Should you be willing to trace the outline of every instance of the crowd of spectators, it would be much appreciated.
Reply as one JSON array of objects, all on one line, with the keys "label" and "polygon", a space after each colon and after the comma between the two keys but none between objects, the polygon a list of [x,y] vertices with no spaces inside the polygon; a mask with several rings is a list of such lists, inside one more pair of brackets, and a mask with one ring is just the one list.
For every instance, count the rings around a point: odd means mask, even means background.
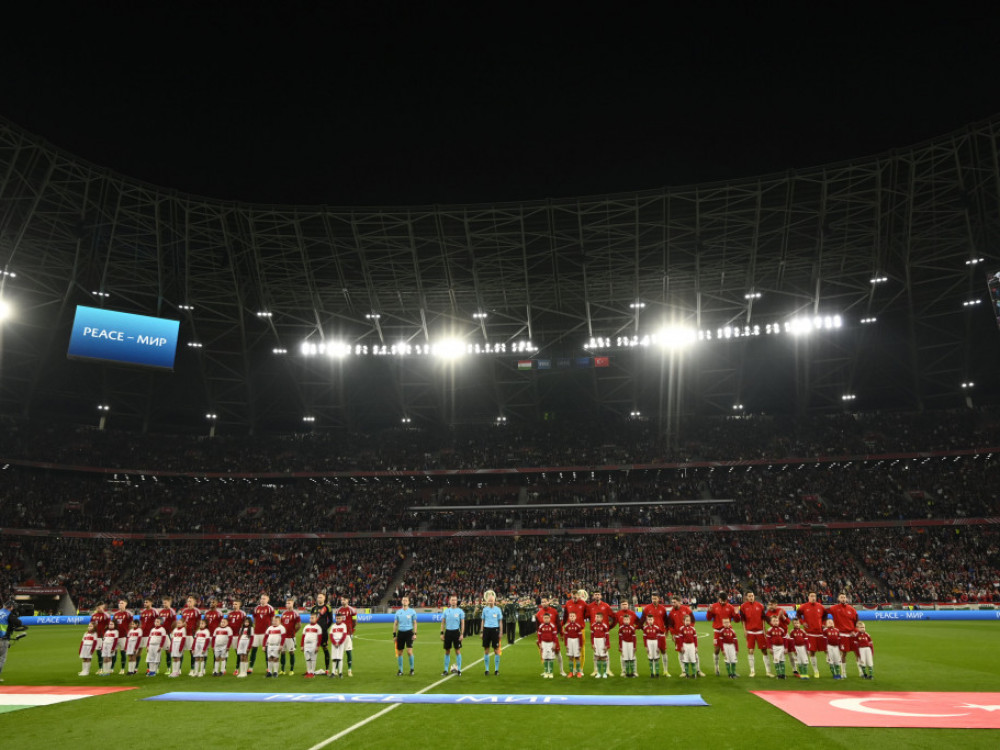
[{"label": "crowd of spectators", "polygon": [[369,433],[346,430],[265,436],[259,435],[177,436],[128,433],[89,427],[43,426],[8,419],[0,438],[0,459],[23,459],[70,465],[145,471],[256,473],[461,469],[595,466],[621,464],[859,455],[994,447],[1000,444],[1000,411],[990,408],[919,413],[889,412],[806,416],[756,415],[681,419],[672,432],[666,432],[654,421],[609,417],[602,419],[569,416],[549,421],[444,427],[403,425]]}]

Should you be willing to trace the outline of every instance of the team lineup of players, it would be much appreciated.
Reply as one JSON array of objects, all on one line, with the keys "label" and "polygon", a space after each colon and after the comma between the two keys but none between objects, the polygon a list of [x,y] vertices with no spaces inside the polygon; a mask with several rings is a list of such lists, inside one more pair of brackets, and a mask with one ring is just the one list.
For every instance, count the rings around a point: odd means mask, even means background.
[{"label": "team lineup of players", "polygon": [[[92,616],[79,650],[82,677],[89,674],[93,658],[100,659],[98,675],[112,674],[120,657],[120,674],[136,675],[144,652],[147,676],[156,676],[165,660],[168,677],[180,677],[185,653],[190,656],[190,676],[205,676],[209,653],[213,658],[213,676],[226,675],[229,652],[236,649],[236,677],[252,675],[259,648],[264,648],[267,678],[295,674],[296,640],[306,660],[305,677],[341,677],[353,675],[353,638],[357,613],[345,596],[336,610],[319,594],[304,628],[291,598],[280,615],[269,603],[269,597],[263,594],[252,613],[245,612],[238,600],[225,615],[216,600],[202,613],[191,596],[178,614],[167,597],[157,610],[149,599],[136,619],[123,599],[110,615],[100,603]],[[613,675],[610,662],[613,634],[617,635],[621,677],[636,678],[639,642],[644,648],[651,678],[670,677],[668,639],[672,642],[681,677],[703,677],[693,611],[675,595],[667,606],[656,593],[639,613],[626,606],[616,611],[596,592],[591,596],[581,589],[557,609],[558,600],[544,598],[534,618],[536,643],[543,666],[542,677],[553,678],[557,663],[562,676],[582,679],[588,641],[593,655],[592,676],[601,680]],[[705,612],[712,628],[714,672],[720,677],[722,664],[729,678],[736,679],[740,639],[733,625],[743,624],[750,678],[756,676],[756,651],[760,651],[766,676],[786,680],[789,664],[793,678],[819,678],[819,654],[823,654],[833,679],[845,679],[846,655],[854,654],[859,677],[873,680],[873,642],[843,592],[830,608],[818,602],[815,593],[795,609],[795,619],[775,603],[761,604],[750,591],[738,608],[723,593]],[[482,598],[481,631],[485,675],[500,675],[501,639],[514,626],[497,604],[495,592],[487,590]],[[454,595],[440,615],[440,637],[445,652],[443,675],[462,674],[462,644],[472,628]],[[403,675],[405,653],[410,676],[415,672],[414,646],[419,617],[405,596],[392,621],[398,677]],[[324,658],[324,669],[316,669],[320,651]]]}]

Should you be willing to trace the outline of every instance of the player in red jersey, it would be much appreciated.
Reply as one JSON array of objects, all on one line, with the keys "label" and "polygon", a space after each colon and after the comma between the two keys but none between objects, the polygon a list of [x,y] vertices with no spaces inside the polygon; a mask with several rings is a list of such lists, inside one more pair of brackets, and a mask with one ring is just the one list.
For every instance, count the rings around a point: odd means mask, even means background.
[{"label": "player in red jersey", "polygon": [[552,615],[548,612],[542,612],[542,622],[538,627],[536,641],[544,669],[541,677],[552,679],[558,638],[559,629],[552,621]]},{"label": "player in red jersey", "polygon": [[562,628],[565,646],[565,654],[569,661],[570,670],[566,677],[583,678],[581,659],[584,634],[584,625],[578,622],[576,612],[570,612],[568,620]]},{"label": "player in red jersey", "polygon": [[744,596],[744,601],[740,607],[740,620],[743,624],[745,633],[749,667],[749,677],[755,677],[755,649],[760,649],[766,674],[771,677],[771,670],[766,639],[764,633],[764,622],[765,608],[761,603],[756,601],[754,592],[747,591]]},{"label": "player in red jersey", "polygon": [[112,674],[114,670],[116,661],[120,656],[121,666],[119,673],[121,675],[126,674],[126,642],[127,636],[134,618],[132,614],[127,608],[127,601],[123,599],[118,601],[118,609],[113,612],[111,616],[119,636],[115,654],[112,658],[111,668]]},{"label": "player in red jersey", "polygon": [[610,627],[604,620],[604,614],[599,611],[594,613],[594,619],[590,627],[590,635],[596,671],[595,678],[606,679],[608,674],[610,643]]},{"label": "player in red jersey", "polygon": [[842,662],[840,646],[840,634],[835,626],[832,617],[828,617],[826,621],[823,633],[827,646],[827,662],[834,680],[844,679],[842,672]]},{"label": "player in red jersey", "polygon": [[728,601],[729,597],[726,592],[720,592],[715,603],[709,605],[705,617],[712,623],[713,633],[713,661],[716,676],[720,676],[720,653],[723,647],[719,637],[725,619],[735,623],[739,618],[738,610]]},{"label": "player in red jersey", "polygon": [[[568,621],[569,614],[572,612],[576,613],[578,622],[586,626],[587,614],[587,601],[588,593],[583,589],[579,589],[571,594],[570,598],[563,606],[562,610],[561,623],[556,623],[563,625]],[[585,667],[586,653],[586,639],[584,639],[581,653],[580,662],[581,668]],[[560,664],[562,668],[562,657],[560,652]]]},{"label": "player in red jersey", "polygon": [[95,631],[98,641],[98,649],[100,650],[103,646],[103,641],[104,635],[113,619],[106,611],[106,604],[102,602],[96,605],[94,613],[91,616],[91,621],[94,625]]},{"label": "player in red jersey", "polygon": [[698,677],[699,672],[698,667],[697,650],[698,644],[697,633],[693,625],[693,620],[690,616],[686,616],[678,634],[677,639],[681,646],[681,657],[682,670],[685,677],[694,679]]},{"label": "player in red jersey", "polygon": [[353,675],[352,667],[353,663],[353,636],[356,624],[357,610],[351,605],[347,596],[340,597],[341,606],[336,610],[335,615],[340,614],[344,616],[344,624],[347,628],[348,634],[344,646],[344,651],[346,656],[347,668],[347,674],[349,677]]},{"label": "player in red jersey", "polygon": [[151,599],[146,599],[142,610],[139,614],[139,621],[141,634],[140,649],[145,650],[148,646],[148,640],[150,633],[154,626],[155,620],[158,616],[157,611],[153,608]]},{"label": "player in red jersey", "polygon": [[[617,625],[617,620],[613,608],[606,602],[602,601],[602,594],[599,590],[591,593],[591,599],[587,606],[587,619],[592,625],[595,619],[596,613],[601,613],[604,624],[612,631]],[[607,669],[606,674],[611,677],[615,677],[610,668],[610,660],[606,665]],[[597,676],[597,666],[595,662],[593,676]],[[610,650],[610,634],[608,642]]]},{"label": "player in red jersey", "polygon": [[[555,597],[543,597],[541,605],[535,616],[536,623],[536,633],[538,628],[543,623],[545,614],[549,613],[551,622],[558,627],[560,620],[559,613],[554,604],[558,602]],[[559,658],[560,668],[560,672],[563,677],[567,676],[562,659],[562,653],[557,639],[556,644],[556,654]]]},{"label": "player in red jersey", "polygon": [[[685,617],[690,617],[693,623],[695,618],[694,613],[688,605],[682,603],[680,596],[675,595],[671,597],[671,606],[666,612],[666,628],[669,632],[674,645],[674,649],[677,654],[679,660],[681,651],[681,645],[677,638],[681,627],[683,626]],[[667,667],[669,666],[668,651],[664,651],[664,657],[666,661]],[[700,659],[698,671],[699,676],[704,676],[700,669]],[[669,671],[665,669],[667,676],[669,676]],[[683,667],[679,667],[682,674],[683,672]]]},{"label": "player in red jersey", "polygon": [[618,626],[619,648],[622,668],[621,675],[626,678],[637,678],[636,650],[637,644],[637,636],[633,613],[629,610],[623,610],[618,613]]},{"label": "player in red jersey", "polygon": [[[777,617],[779,626],[787,633],[790,627],[791,620],[785,609],[772,600],[767,603],[765,610],[765,622],[770,623],[773,617]],[[768,644],[771,651],[772,664],[777,671],[777,665],[779,660],[787,660],[790,656],[789,650],[783,647],[781,651],[781,655],[780,659],[775,656],[773,649],[773,641],[769,639]],[[782,675],[787,671],[783,666]]]},{"label": "player in red jersey", "polygon": [[782,680],[786,679],[784,654],[785,650],[785,640],[787,631],[781,624],[780,616],[776,614],[769,618],[770,627],[765,634],[772,657],[776,678]]},{"label": "player in red jersey", "polygon": [[812,678],[819,678],[817,651],[826,652],[826,642],[822,633],[824,620],[827,613],[825,608],[817,599],[817,594],[813,591],[808,594],[807,601],[797,608],[797,617],[804,623],[807,640],[807,647],[809,662],[812,667]]},{"label": "player in red jersey", "polygon": [[[834,625],[839,631],[841,638],[840,642],[844,667],[846,671],[846,655],[850,652],[854,652],[857,662],[857,651],[855,647],[855,639],[857,635],[857,627],[859,620],[857,610],[848,603],[846,592],[841,592],[838,596],[838,603],[830,607],[829,614],[834,619]],[[858,670],[859,677],[863,677],[863,672],[859,663]]]},{"label": "player in red jersey", "polygon": [[294,599],[287,599],[285,608],[280,617],[280,622],[285,631],[285,638],[282,644],[280,660],[280,669],[279,674],[285,675],[286,653],[289,658],[289,675],[294,675],[295,663],[295,640],[301,621],[300,616],[294,607]]},{"label": "player in red jersey", "polygon": [[[651,603],[644,607],[641,614],[641,622],[645,631],[645,623],[650,620],[656,623],[662,632],[658,642],[658,655],[660,663],[660,669],[666,678],[670,676],[667,655],[666,632],[674,633],[671,622],[668,618],[668,609],[660,602],[660,596],[658,592],[651,592]],[[676,602],[680,605],[680,599],[675,597]],[[682,618],[677,627],[683,624]]]},{"label": "player in red jersey", "polygon": [[195,659],[192,649],[195,634],[199,628],[201,623],[202,615],[201,611],[195,606],[196,600],[192,595],[186,598],[186,606],[178,615],[183,622],[187,638],[185,649],[190,653],[190,663],[191,669],[189,676],[196,676]]},{"label": "player in red jersey", "polygon": [[658,624],[654,615],[643,619],[642,624],[643,639],[649,663],[650,677],[655,679],[659,676],[661,664],[659,644],[664,641],[665,629]]},{"label": "player in red jersey", "polygon": [[252,646],[249,664],[248,674],[252,674],[259,646],[264,645],[265,636],[275,614],[274,608],[269,605],[269,596],[263,593],[260,597],[259,604],[254,608],[253,615],[253,637]]},{"label": "player in red jersey", "polygon": [[873,680],[873,662],[874,646],[871,638],[866,631],[866,626],[864,622],[859,622],[857,626],[857,634],[855,641],[858,666],[862,671],[862,679]]},{"label": "player in red jersey", "polygon": [[217,626],[218,628],[224,616],[223,615],[220,608],[220,601],[214,597],[210,602],[210,608],[205,612],[203,617],[205,626],[213,637]]},{"label": "player in red jersey", "polygon": [[[615,622],[616,626],[620,627],[622,625],[624,618],[628,617],[629,621],[633,628],[637,627],[638,616],[631,608],[628,603],[627,598],[623,598],[619,610],[612,615]],[[620,662],[621,676],[625,677],[625,660],[624,656],[620,654]]]},{"label": "player in red jersey", "polygon": [[735,632],[731,626],[730,620],[724,619],[718,635],[719,640],[722,646],[727,675],[731,680],[740,677],[736,672],[738,649],[738,638]]}]

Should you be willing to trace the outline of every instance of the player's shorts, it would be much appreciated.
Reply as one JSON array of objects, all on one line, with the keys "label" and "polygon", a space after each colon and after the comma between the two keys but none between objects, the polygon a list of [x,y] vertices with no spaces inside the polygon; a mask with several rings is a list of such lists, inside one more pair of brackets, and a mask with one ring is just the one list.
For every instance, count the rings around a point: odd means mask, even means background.
[{"label": "player's shorts", "polygon": [[856,637],[856,632],[845,633],[842,631],[840,641],[840,646],[842,654],[850,652],[857,654]]},{"label": "player's shorts", "polygon": [[295,639],[287,637],[283,639],[281,648],[282,652],[286,653],[295,652]]},{"label": "player's shorts", "polygon": [[192,649],[192,653],[193,657],[198,658],[207,658],[208,648],[207,646],[200,646]]},{"label": "player's shorts", "polygon": [[805,645],[796,645],[794,648],[794,654],[795,658],[799,664],[808,664],[808,656],[807,649]]},{"label": "player's shorts", "polygon": [[606,658],[608,653],[608,638],[596,638],[593,642],[593,654],[595,658]]},{"label": "player's shorts", "polygon": [[111,658],[115,653],[115,646],[116,644],[114,639],[105,639],[102,645],[101,653],[104,658]]},{"label": "player's shorts", "polygon": [[344,651],[353,651],[353,635],[348,635],[344,642]]},{"label": "player's shorts", "polygon": [[89,644],[91,645],[84,646],[80,652],[80,658],[85,660],[91,658],[95,651],[94,644]]},{"label": "player's shorts", "polygon": [[146,658],[147,664],[151,662],[158,662],[160,659],[160,654],[161,650],[160,647],[151,647],[147,649]]},{"label": "player's shorts", "polygon": [[276,660],[280,656],[281,650],[281,644],[279,643],[277,644],[270,644],[266,645],[266,655],[269,660]]},{"label": "player's shorts", "polygon": [[581,643],[579,638],[570,638],[565,641],[566,649],[566,656],[572,658],[577,658],[581,656]]},{"label": "player's shorts", "polygon": [[218,646],[213,648],[214,658],[217,660],[224,660],[228,658],[228,653],[229,651],[228,646]]},{"label": "player's shorts", "polygon": [[396,649],[401,650],[413,647],[413,630],[408,630],[406,631],[397,631],[396,638]]},{"label": "player's shorts", "polygon": [[810,652],[825,652],[827,649],[827,641],[825,636],[821,634],[815,634],[807,633],[807,647]]},{"label": "player's shorts", "polygon": [[242,656],[247,654],[250,649],[250,641],[241,639],[237,644],[236,648],[236,652],[238,656]]},{"label": "player's shorts", "polygon": [[871,647],[864,646],[857,649],[857,661],[860,666],[873,667],[873,651]]},{"label": "player's shorts", "polygon": [[697,660],[697,651],[694,643],[682,643],[681,657],[681,661],[687,663],[695,663]]},{"label": "player's shorts", "polygon": [[264,645],[264,640],[265,634],[261,633],[254,633],[252,637],[252,648],[258,648]]},{"label": "player's shorts", "polygon": [[644,641],[648,659],[652,660],[660,658],[659,638],[656,640],[646,640]]},{"label": "player's shorts", "polygon": [[720,635],[721,629],[713,629],[713,648],[719,648],[723,645],[720,639]]},{"label": "player's shorts", "polygon": [[143,636],[140,638],[139,647],[141,649],[146,649],[148,646],[149,636]]},{"label": "player's shorts", "polygon": [[181,658],[184,652],[183,642],[175,644],[172,641],[170,653],[172,657]]},{"label": "player's shorts", "polygon": [[[341,643],[340,645],[335,645],[331,643],[330,646],[331,659],[335,660],[339,660],[343,659],[344,653],[344,647],[345,643]],[[403,650],[400,647],[399,650]]]},{"label": "player's shorts", "polygon": [[317,653],[319,649],[319,645],[317,641],[317,643],[307,643],[302,646],[304,655],[307,660],[313,658]]},{"label": "player's shorts", "polygon": [[482,629],[482,645],[484,649],[500,649],[500,627],[487,627]]},{"label": "player's shorts", "polygon": [[540,644],[541,648],[541,658],[547,661],[555,659],[555,642],[543,642]]},{"label": "player's shorts", "polygon": [[457,651],[461,650],[462,642],[460,637],[462,632],[458,629],[446,629],[444,633],[443,647],[445,651],[449,651],[454,648]]},{"label": "player's shorts", "polygon": [[140,648],[140,644],[137,642],[135,642],[130,650],[127,645],[125,650],[127,656],[131,657],[135,656],[138,652]]},{"label": "player's shorts", "polygon": [[658,637],[658,649],[659,653],[665,653],[667,648],[667,635],[665,634]]},{"label": "player's shorts", "polygon": [[125,651],[127,643],[127,637],[119,637],[117,640],[117,651]]},{"label": "player's shorts", "polygon": [[631,642],[620,642],[621,652],[621,658],[625,661],[630,661],[635,660],[635,644]]},{"label": "player's shorts", "polygon": [[748,631],[746,634],[746,648],[751,651],[758,647],[762,651],[766,651],[768,647],[766,638],[763,631]]},{"label": "player's shorts", "polygon": [[770,648],[773,662],[780,662],[784,659],[785,653],[785,649],[784,645],[771,645]]},{"label": "player's shorts", "polygon": [[184,647],[186,651],[191,651],[193,646],[194,636],[188,635],[185,640],[185,645]]},{"label": "player's shorts", "polygon": [[727,643],[723,643],[722,646],[725,661],[729,663],[735,663],[737,660],[736,644]]},{"label": "player's shorts", "polygon": [[839,645],[828,644],[826,653],[827,663],[833,665],[842,664],[842,657]]}]

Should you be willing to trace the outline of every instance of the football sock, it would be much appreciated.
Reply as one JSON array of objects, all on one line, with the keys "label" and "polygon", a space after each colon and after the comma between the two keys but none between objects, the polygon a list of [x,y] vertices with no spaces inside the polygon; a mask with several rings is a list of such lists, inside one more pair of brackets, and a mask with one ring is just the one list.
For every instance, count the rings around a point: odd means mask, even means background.
[{"label": "football sock", "polygon": [[409,664],[409,668],[412,672],[414,668],[414,658],[415,658],[413,654],[409,654],[409,659],[408,657]]},{"label": "football sock", "polygon": [[295,654],[290,652],[289,657],[289,667],[290,671],[294,672],[295,668]]},{"label": "football sock", "polygon": [[280,667],[281,671],[285,671],[286,659],[286,654],[283,652],[280,657]]},{"label": "football sock", "polygon": [[812,669],[814,673],[818,672],[818,660],[816,655],[810,655],[809,659]]},{"label": "football sock", "polygon": [[328,646],[323,645],[323,649],[325,669],[328,672],[330,669],[330,665],[331,661],[330,652]]},{"label": "football sock", "polygon": [[494,659],[495,667],[495,671],[499,671],[501,655],[499,654],[495,654]]},{"label": "football sock", "polygon": [[444,657],[444,670],[445,672],[449,671],[450,663],[450,654],[446,653]]},{"label": "football sock", "polygon": [[719,653],[713,654],[714,667],[717,673],[719,670],[720,664]]},{"label": "football sock", "polygon": [[352,667],[353,655],[353,650],[347,650],[346,653],[347,664],[349,671]]},{"label": "football sock", "polygon": [[256,647],[252,647],[250,656],[249,665],[250,668],[253,668],[256,660],[258,648]]},{"label": "football sock", "polygon": [[[456,664],[458,671],[462,671],[462,656],[460,652],[456,654]],[[349,663],[350,665],[350,660]]]},{"label": "football sock", "polygon": [[397,656],[397,661],[398,671],[402,672],[402,667],[403,663],[402,660],[402,656],[401,654]]}]

